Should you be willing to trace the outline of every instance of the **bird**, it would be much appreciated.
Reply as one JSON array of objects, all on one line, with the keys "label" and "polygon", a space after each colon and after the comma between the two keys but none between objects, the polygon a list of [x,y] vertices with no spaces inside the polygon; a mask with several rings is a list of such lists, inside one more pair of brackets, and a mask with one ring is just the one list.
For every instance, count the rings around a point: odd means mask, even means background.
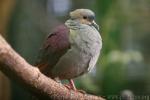
[{"label": "bird", "polygon": [[43,74],[53,79],[65,80],[69,80],[69,88],[76,91],[77,90],[74,83],[73,79],[91,71],[96,64],[97,61],[99,57],[102,46],[102,40],[101,36],[99,32],[99,25],[96,24],[95,19],[95,14],[92,10],[88,9],[77,9],[69,13],[70,17],[68,19],[64,24],[60,25],[59,25],[55,28],[53,30],[47,37],[41,47],[38,54],[38,58],[35,64]]}]

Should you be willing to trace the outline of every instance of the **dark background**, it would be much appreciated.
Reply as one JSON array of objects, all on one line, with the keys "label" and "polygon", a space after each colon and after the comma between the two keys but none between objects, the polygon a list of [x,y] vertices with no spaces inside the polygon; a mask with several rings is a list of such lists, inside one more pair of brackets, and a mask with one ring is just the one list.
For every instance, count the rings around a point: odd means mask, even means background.
[{"label": "dark background", "polygon": [[[0,32],[20,55],[26,59],[29,63],[34,64],[39,49],[45,38],[50,31],[56,26],[61,23],[66,22],[64,21],[70,17],[68,15],[70,11],[79,8],[87,8],[93,10],[96,14],[96,21],[100,26],[100,30],[103,41],[103,47],[100,58],[95,69],[90,73],[83,76],[79,78],[75,79],[76,85],[78,89],[82,89],[92,94],[104,96],[111,100],[118,100],[111,97],[115,96],[119,96],[122,91],[126,90],[130,90],[137,96],[150,96],[150,53],[149,55],[150,47],[150,0],[0,0]],[[29,100],[29,94],[23,87],[18,85],[12,80],[7,79],[1,72],[0,75],[0,100]],[[149,100],[144,98],[143,100]]]}]

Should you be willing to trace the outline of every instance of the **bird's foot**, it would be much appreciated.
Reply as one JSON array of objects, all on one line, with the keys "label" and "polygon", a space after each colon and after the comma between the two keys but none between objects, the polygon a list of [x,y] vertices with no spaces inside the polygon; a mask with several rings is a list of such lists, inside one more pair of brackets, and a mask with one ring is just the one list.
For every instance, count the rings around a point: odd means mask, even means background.
[{"label": "bird's foot", "polygon": [[70,90],[74,90],[73,89],[69,84],[64,84],[65,87]]},{"label": "bird's foot", "polygon": [[83,94],[85,94],[87,93],[83,90],[79,90],[75,88],[76,89],[72,88],[73,87],[69,85],[71,84],[66,84],[64,85],[67,89],[72,90],[76,92],[79,92]]},{"label": "bird's foot", "polygon": [[75,90],[78,92],[83,93],[81,94],[86,94],[86,91],[82,90]]}]

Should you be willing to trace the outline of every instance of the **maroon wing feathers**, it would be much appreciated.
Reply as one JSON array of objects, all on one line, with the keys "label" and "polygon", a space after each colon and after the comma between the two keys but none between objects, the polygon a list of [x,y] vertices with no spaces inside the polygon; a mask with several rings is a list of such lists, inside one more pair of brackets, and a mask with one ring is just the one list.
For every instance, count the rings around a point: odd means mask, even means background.
[{"label": "maroon wing feathers", "polygon": [[59,61],[60,57],[64,55],[70,47],[69,38],[69,29],[66,27],[68,26],[62,25],[58,27],[52,32],[53,33],[49,35],[45,41],[39,53],[39,55],[38,59],[36,63],[36,66],[38,66],[40,70],[46,74],[48,73],[49,72],[46,72],[51,70],[51,68],[53,68],[58,61]]},{"label": "maroon wing feathers", "polygon": [[62,50],[68,48],[70,44],[69,43],[69,38],[68,33],[69,35],[69,29],[64,25],[59,26],[57,29],[55,29],[53,33],[49,35],[47,39],[44,44],[44,48],[51,47],[51,48],[54,52]]}]

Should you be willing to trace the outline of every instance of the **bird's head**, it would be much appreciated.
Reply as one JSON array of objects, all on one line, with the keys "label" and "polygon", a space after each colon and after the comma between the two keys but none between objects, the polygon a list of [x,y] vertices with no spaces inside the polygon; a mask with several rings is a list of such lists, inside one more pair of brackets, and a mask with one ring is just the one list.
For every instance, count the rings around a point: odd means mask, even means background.
[{"label": "bird's head", "polygon": [[94,20],[95,19],[95,15],[94,12],[88,9],[77,9],[75,10],[71,12],[70,11],[70,16],[72,20],[80,20],[78,21],[82,24],[90,25],[94,26],[98,31],[99,29],[99,27]]}]

